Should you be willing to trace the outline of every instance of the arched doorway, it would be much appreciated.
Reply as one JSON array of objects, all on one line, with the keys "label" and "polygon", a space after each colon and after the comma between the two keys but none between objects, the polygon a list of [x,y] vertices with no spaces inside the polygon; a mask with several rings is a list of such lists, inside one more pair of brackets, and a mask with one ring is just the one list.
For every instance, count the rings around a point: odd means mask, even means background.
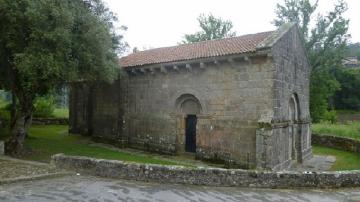
[{"label": "arched doorway", "polygon": [[181,114],[182,112],[184,119],[185,117],[185,132],[184,130],[185,136],[185,151],[195,153],[196,151],[196,137],[197,129],[196,131],[198,118],[197,115],[201,114],[201,106],[199,100],[194,96],[190,94],[184,94],[177,99],[176,104]]},{"label": "arched doorway", "polygon": [[288,114],[289,116],[289,150],[288,148],[289,154],[289,159],[293,160],[297,160],[297,155],[298,133],[297,121],[299,120],[299,108],[298,99],[296,94],[293,94],[290,99],[289,102]]}]

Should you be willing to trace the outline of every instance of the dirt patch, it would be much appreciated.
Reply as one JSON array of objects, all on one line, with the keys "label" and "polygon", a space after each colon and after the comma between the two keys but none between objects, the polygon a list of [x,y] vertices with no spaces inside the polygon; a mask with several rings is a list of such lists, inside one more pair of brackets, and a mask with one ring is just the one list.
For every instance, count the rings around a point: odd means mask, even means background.
[{"label": "dirt patch", "polygon": [[314,155],[313,158],[310,159],[305,161],[301,164],[294,164],[287,170],[298,171],[327,171],[331,170],[332,165],[335,163],[337,157],[328,155],[327,156],[319,155]]}]

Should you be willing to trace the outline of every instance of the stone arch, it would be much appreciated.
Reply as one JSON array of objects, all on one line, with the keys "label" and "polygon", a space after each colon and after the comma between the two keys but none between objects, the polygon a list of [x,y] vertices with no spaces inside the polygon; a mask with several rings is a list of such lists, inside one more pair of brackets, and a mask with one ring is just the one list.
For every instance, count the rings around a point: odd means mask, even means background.
[{"label": "stone arch", "polygon": [[300,110],[299,101],[298,97],[296,93],[293,93],[290,98],[289,101],[288,106],[288,110],[289,130],[289,159],[294,160],[299,160],[298,157],[299,151],[297,150],[301,147],[299,146],[300,140],[300,136],[299,138],[300,133],[300,129],[297,124],[300,118]]},{"label": "stone arch", "polygon": [[175,105],[177,110],[180,115],[178,121],[179,125],[178,130],[179,128],[179,134],[177,138],[179,143],[185,145],[181,149],[182,151],[196,153],[197,141],[197,129],[198,115],[202,113],[202,107],[198,98],[191,94],[183,94],[176,99]]},{"label": "stone arch", "polygon": [[200,91],[192,89],[193,88],[182,88],[184,89],[179,89],[174,92],[171,96],[169,100],[171,100],[173,103],[175,100],[174,107],[174,112],[178,114],[179,114],[178,102],[176,102],[186,95],[189,95],[194,97],[199,103],[201,107],[201,112],[202,114],[206,114],[208,110],[207,102],[205,101],[206,99],[206,94]]},{"label": "stone arch", "polygon": [[183,114],[190,114],[197,115],[201,113],[202,111],[202,107],[199,100],[193,95],[191,94],[184,94],[182,95],[176,99],[175,105],[178,111],[179,112]]}]

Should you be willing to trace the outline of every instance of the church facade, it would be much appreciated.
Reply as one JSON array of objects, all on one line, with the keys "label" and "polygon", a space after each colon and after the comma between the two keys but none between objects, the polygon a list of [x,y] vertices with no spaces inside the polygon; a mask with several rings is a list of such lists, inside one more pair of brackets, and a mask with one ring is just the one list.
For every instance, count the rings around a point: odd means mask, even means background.
[{"label": "church facade", "polygon": [[70,95],[70,132],[90,135],[96,140],[108,142],[121,147],[129,147],[149,151],[169,154],[194,153],[197,158],[222,162],[228,166],[251,169],[255,168],[279,170],[289,167],[294,162],[300,163],[312,156],[309,105],[309,90],[310,68],[299,35],[297,26],[293,24],[286,24],[278,30],[229,38],[148,50],[134,53],[120,59],[121,73],[118,80],[111,84],[100,83],[94,84],[76,83],[72,84]]}]

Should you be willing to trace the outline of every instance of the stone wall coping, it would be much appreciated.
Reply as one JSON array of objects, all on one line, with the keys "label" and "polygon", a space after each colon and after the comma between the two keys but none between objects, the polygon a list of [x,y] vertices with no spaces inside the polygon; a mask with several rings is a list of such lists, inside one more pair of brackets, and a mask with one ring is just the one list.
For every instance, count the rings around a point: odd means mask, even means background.
[{"label": "stone wall coping", "polygon": [[325,137],[329,137],[338,139],[349,140],[356,142],[359,142],[360,144],[360,140],[358,140],[348,137],[337,136],[332,134],[327,134],[323,133],[325,134],[312,133],[312,135],[317,136]]},{"label": "stone wall coping", "polygon": [[33,118],[32,120],[33,124],[44,125],[68,125],[69,123],[69,119],[67,118]]},{"label": "stone wall coping", "polygon": [[194,185],[217,186],[257,187],[258,188],[328,188],[351,187],[360,187],[360,170],[338,171],[323,171],[319,172],[307,171],[303,172],[295,171],[279,171],[255,170],[212,168],[197,167],[197,168],[178,166],[134,163],[115,160],[109,160],[78,156],[69,156],[62,154],[57,154],[52,156],[52,163],[59,168],[74,170],[88,174],[103,177],[125,179],[144,181],[151,181],[167,183],[190,184]]},{"label": "stone wall coping", "polygon": [[342,137],[333,135],[323,134],[314,134],[313,132],[312,137],[312,144],[316,144],[319,145],[347,151],[354,152],[360,154],[360,141],[358,140],[346,137]]}]

